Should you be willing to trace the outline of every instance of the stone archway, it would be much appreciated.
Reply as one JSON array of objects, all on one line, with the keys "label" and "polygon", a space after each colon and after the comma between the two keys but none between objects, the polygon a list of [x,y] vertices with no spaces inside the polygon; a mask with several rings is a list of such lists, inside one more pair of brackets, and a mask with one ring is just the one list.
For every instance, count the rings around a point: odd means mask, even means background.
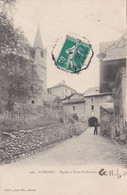
[{"label": "stone archway", "polygon": [[88,124],[90,127],[94,127],[95,126],[95,122],[99,123],[98,122],[98,119],[95,117],[90,117],[88,120]]}]

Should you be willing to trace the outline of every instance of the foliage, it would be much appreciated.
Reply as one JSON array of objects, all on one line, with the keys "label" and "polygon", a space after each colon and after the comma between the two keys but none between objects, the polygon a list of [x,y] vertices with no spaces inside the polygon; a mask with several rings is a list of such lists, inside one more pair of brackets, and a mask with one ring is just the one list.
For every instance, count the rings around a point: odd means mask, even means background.
[{"label": "foliage", "polygon": [[11,5],[17,1],[18,0],[1,0],[1,2],[5,3],[3,4],[7,4]]},{"label": "foliage", "polygon": [[28,55],[30,48],[28,41],[25,37],[23,32],[19,26],[19,28],[15,28],[13,21],[13,14],[12,14],[14,10],[14,6],[16,2],[16,0],[11,0],[13,1],[7,0],[3,0],[5,1],[0,0],[0,36],[0,54],[4,54],[13,53],[20,55]]},{"label": "foliage", "polygon": [[[48,125],[56,124],[60,122],[59,119],[62,118],[62,115],[56,110],[50,108],[50,109],[43,106],[34,105],[30,103],[23,104],[21,103],[15,103],[13,107],[13,112],[9,113],[11,112],[6,111],[5,116],[0,115],[0,127],[1,131],[6,131],[10,132],[16,130],[18,130],[17,131],[21,129],[23,130],[28,129],[32,129],[45,126]],[[10,116],[10,117],[7,116],[11,115]]]},{"label": "foliage", "polygon": [[49,102],[44,100],[43,103],[44,106],[48,108],[50,108],[51,107],[49,103],[47,103]]},{"label": "foliage", "polygon": [[73,119],[78,120],[79,118],[76,112],[74,115],[73,113]]},{"label": "foliage", "polygon": [[73,119],[71,118],[69,118],[68,121],[73,124],[75,123]]},{"label": "foliage", "polygon": [[41,117],[38,117],[30,119],[26,118],[29,120],[24,120],[20,118],[14,119],[16,118],[9,118],[1,122],[0,125],[1,130],[7,132],[11,132],[21,130],[25,130],[37,128],[49,125],[56,124],[58,123],[58,121],[53,119],[52,120],[48,120],[48,119],[44,117],[44,118],[40,116]]},{"label": "foliage", "polygon": [[31,86],[33,81],[32,78],[32,62],[31,62],[23,57],[12,54],[7,54],[9,55],[1,56],[0,57],[1,64],[0,69],[0,97],[2,101],[8,102],[7,105],[9,105],[5,108],[8,108],[10,112],[11,110],[11,108],[14,102],[22,101],[22,100],[26,101],[31,97],[32,93]]},{"label": "foliage", "polygon": [[[15,11],[15,7],[17,0],[0,0],[0,63],[0,98],[2,102],[5,102],[6,106],[6,107],[9,111],[13,110],[14,101],[15,102],[21,101],[23,100],[27,101],[31,96],[33,92],[33,86],[36,85],[33,81],[32,74],[34,70],[34,75],[37,79],[37,75],[33,68],[33,59],[35,51],[32,49],[28,41],[24,35],[24,33],[20,27],[16,28],[14,25],[13,18],[14,16],[13,12]],[[38,88],[40,87],[38,83]]]},{"label": "foliage", "polygon": [[64,123],[64,121],[62,117],[60,117],[59,121],[60,123]]},{"label": "foliage", "polygon": [[107,117],[108,116],[103,116],[102,118],[101,116],[100,129],[100,134],[103,136],[110,137],[111,135],[111,118]]}]

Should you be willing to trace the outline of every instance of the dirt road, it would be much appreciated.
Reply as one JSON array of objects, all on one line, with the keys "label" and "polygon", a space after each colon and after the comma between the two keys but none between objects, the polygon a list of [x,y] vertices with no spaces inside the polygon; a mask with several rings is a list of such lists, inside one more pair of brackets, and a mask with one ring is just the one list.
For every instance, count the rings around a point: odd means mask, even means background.
[{"label": "dirt road", "polygon": [[38,153],[26,159],[23,159],[16,162],[19,165],[23,163],[23,164],[30,165],[28,164],[34,165],[38,164],[47,166],[48,165],[83,165],[98,164],[115,165],[126,166],[127,164],[127,150],[126,148],[115,143],[99,135],[94,135],[93,132],[93,128],[91,127],[86,130],[83,134],[77,137],[73,137],[73,138],[66,140],[47,150]]}]

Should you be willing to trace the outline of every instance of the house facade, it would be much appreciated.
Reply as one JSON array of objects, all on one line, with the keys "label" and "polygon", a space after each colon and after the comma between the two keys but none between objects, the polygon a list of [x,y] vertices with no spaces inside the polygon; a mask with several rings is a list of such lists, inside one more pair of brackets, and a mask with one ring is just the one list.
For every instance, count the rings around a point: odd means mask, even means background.
[{"label": "house facade", "polygon": [[103,106],[106,102],[107,104],[113,102],[112,96],[111,92],[101,93],[99,91],[99,87],[92,87],[94,88],[90,88],[84,93],[85,103],[85,119],[87,122],[89,127],[90,126],[94,126],[94,125],[96,121],[99,125],[100,123],[100,106]]},{"label": "house facade", "polygon": [[103,43],[100,44],[100,52],[99,56],[100,60],[100,92],[103,93],[108,92],[106,91],[111,91],[113,95],[114,105],[114,137],[119,134],[119,140],[123,141],[127,139],[127,129],[126,125],[127,121],[126,116],[126,106],[127,102],[126,91],[126,64],[126,36],[125,34],[117,40],[113,42],[109,42]]},{"label": "house facade", "polygon": [[63,105],[63,109],[64,111],[67,115],[67,116],[71,115],[73,116],[77,116],[79,120],[85,121],[85,100],[82,94],[76,93],[73,94],[69,96],[64,100],[62,101]]},{"label": "house facade", "polygon": [[48,94],[51,95],[56,96],[62,99],[66,98],[66,97],[71,95],[77,92],[75,91],[77,90],[75,90],[67,85],[66,84],[64,80],[63,81],[52,87],[48,88]]},{"label": "house facade", "polygon": [[95,122],[100,123],[100,106],[101,106],[106,103],[106,104],[111,103],[109,104],[113,104],[113,102],[111,92],[105,93],[100,93],[99,91],[99,87],[92,87],[94,88],[90,88],[83,94],[76,93],[71,95],[64,100],[62,101],[63,105],[63,108],[65,112],[72,116],[77,115],[79,119],[84,121],[87,125],[88,126],[94,126],[95,124]]}]

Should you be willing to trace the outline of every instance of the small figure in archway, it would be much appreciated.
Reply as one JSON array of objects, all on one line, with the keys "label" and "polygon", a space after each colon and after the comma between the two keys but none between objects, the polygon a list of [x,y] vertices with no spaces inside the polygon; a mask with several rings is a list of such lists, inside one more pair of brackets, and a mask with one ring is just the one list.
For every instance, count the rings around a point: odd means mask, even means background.
[{"label": "small figure in archway", "polygon": [[97,135],[98,131],[97,133],[97,126],[98,128],[97,122],[95,122],[94,133],[94,135]]}]

